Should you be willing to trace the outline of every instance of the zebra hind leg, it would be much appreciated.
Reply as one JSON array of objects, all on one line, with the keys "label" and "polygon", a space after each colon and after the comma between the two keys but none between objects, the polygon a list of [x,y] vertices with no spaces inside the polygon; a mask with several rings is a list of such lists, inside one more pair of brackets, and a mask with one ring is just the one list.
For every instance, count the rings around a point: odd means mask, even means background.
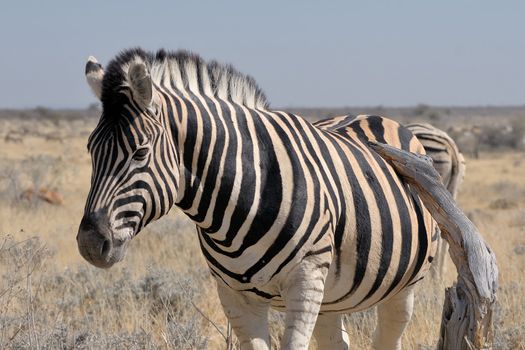
[{"label": "zebra hind leg", "polygon": [[403,332],[411,318],[413,310],[414,294],[413,286],[406,289],[400,292],[392,298],[377,307],[377,313],[378,323],[374,335],[373,348],[377,350],[400,350],[402,337]]},{"label": "zebra hind leg", "polygon": [[281,344],[281,349],[308,349],[309,342],[313,332],[316,321],[324,295],[324,285],[329,263],[321,263],[315,258],[312,259],[306,258],[293,270],[289,273],[288,277],[283,286],[282,293],[286,309],[285,326],[284,334]]},{"label": "zebra hind leg", "polygon": [[343,322],[343,315],[339,314],[319,314],[314,330],[314,335],[319,349],[349,350],[349,338]]},{"label": "zebra hind leg", "polygon": [[240,343],[241,350],[266,350],[270,349],[270,339],[268,325],[268,319],[269,303],[248,295],[245,293],[238,292],[227,287],[218,282],[218,294],[225,313]]}]

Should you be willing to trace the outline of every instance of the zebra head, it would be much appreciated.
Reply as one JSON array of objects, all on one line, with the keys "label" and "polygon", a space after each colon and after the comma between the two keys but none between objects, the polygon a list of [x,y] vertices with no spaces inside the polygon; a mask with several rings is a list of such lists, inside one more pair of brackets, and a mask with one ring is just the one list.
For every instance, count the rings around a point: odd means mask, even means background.
[{"label": "zebra head", "polygon": [[82,256],[92,264],[98,267],[106,268],[123,259],[128,243],[144,226],[166,214],[174,203],[178,179],[177,155],[163,123],[162,102],[153,84],[146,60],[136,59],[125,66],[109,67],[106,75],[101,65],[91,56],[86,65],[86,78],[96,96],[102,101],[103,111],[98,125],[89,137],[88,146],[92,161],[91,185],[77,237],[78,248]]}]

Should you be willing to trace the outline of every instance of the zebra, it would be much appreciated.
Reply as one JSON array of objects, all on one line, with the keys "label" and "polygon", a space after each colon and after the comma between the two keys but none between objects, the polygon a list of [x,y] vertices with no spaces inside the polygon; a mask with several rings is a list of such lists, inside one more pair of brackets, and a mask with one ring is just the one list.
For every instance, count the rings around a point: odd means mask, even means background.
[{"label": "zebra", "polygon": [[313,125],[299,116],[271,109],[265,95],[252,78],[239,72],[230,65],[204,61],[200,56],[186,51],[158,51],[154,53],[135,48],[123,51],[110,62],[106,70],[91,56],[86,63],[86,80],[102,104],[102,116],[87,142],[92,161],[91,185],[77,236],[79,252],[92,265],[106,269],[123,259],[129,242],[149,223],[165,215],[175,205],[196,224],[201,250],[217,285],[218,295],[225,313],[243,349],[269,349],[268,311],[270,307],[286,312],[284,334],[280,344],[283,349],[306,349],[313,334],[321,349],[349,348],[349,339],[341,315],[377,306],[378,322],[374,335],[374,348],[379,349],[400,349],[402,334],[412,315],[415,284],[426,275],[438,244],[432,236],[435,223],[419,198],[400,179],[389,165],[369,148],[369,141],[381,141],[412,152],[424,152],[422,145],[411,132],[394,121],[377,116],[338,117]]},{"label": "zebra", "polygon": [[[424,147],[426,154],[433,159],[433,164],[440,175],[443,183],[456,201],[460,185],[464,179],[466,168],[465,160],[462,154],[459,150],[454,140],[445,132],[427,123],[410,123],[405,126],[417,137]],[[446,270],[446,257],[448,250],[448,244],[444,239],[440,239],[434,264],[431,270],[434,276],[442,278]]]}]

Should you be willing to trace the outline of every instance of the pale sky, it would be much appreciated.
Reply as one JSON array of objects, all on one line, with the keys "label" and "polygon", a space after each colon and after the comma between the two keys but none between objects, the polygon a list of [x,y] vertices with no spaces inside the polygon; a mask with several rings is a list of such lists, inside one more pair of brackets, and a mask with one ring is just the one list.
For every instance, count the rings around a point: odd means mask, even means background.
[{"label": "pale sky", "polygon": [[149,50],[182,48],[192,50],[205,58],[233,64],[237,69],[253,76],[267,95],[272,106],[315,107],[370,106],[403,106],[424,103],[434,105],[525,105],[525,1],[420,1],[232,1],[151,1],[115,0],[65,1],[4,1],[0,8],[0,108],[19,108],[41,106],[57,108],[83,108],[96,101],[85,82],[84,67],[87,56],[94,55],[104,65],[122,49],[139,46]]}]

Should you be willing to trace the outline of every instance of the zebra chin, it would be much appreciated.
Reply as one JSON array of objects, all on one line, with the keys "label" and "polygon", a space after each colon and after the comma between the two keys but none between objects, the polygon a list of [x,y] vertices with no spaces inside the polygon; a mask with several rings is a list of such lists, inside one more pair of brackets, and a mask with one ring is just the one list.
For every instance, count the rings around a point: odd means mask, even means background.
[{"label": "zebra chin", "polygon": [[110,268],[116,263],[122,260],[125,256],[128,244],[131,239],[132,235],[129,235],[125,238],[117,238],[112,231],[107,223],[107,220],[102,219],[97,215],[90,215],[84,217],[81,222],[77,236],[77,242],[79,251],[82,257],[94,266],[101,268]]}]

